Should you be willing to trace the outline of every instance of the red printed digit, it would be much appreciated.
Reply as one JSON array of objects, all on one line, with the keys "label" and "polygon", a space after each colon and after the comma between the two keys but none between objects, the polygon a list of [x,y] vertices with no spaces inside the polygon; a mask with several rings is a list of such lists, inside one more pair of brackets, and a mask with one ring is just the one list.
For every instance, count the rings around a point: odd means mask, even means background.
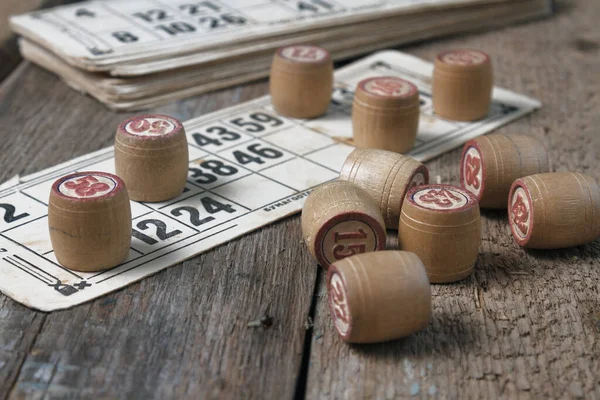
[{"label": "red printed digit", "polygon": [[356,254],[365,253],[366,251],[366,244],[354,244],[346,246],[341,244],[334,246],[333,255],[336,260],[339,260]]},{"label": "red printed digit", "polygon": [[77,195],[84,197],[92,196],[99,192],[107,191],[111,188],[108,184],[100,182],[93,176],[87,176],[77,179],[75,182],[71,181],[65,183],[65,187],[69,189],[74,190]]},{"label": "red printed digit", "polygon": [[144,118],[143,118],[132,121],[129,125],[128,128],[132,130],[132,131],[136,133],[140,133],[144,132],[148,130],[150,126],[150,124],[148,120]]},{"label": "red printed digit", "polygon": [[465,178],[467,183],[468,184],[478,190],[480,186],[480,182],[478,178],[478,175],[481,168],[481,159],[477,157],[473,157],[469,154],[466,158]]},{"label": "red printed digit", "polygon": [[529,218],[529,211],[528,211],[522,196],[517,194],[517,199],[511,208],[512,219],[514,223],[525,236],[528,232],[528,226],[527,222]]},{"label": "red printed digit", "polygon": [[[366,244],[355,244],[349,244],[351,245],[337,244],[333,249],[333,255],[337,261],[338,260],[352,255],[366,252]],[[340,241],[347,240],[366,239],[368,235],[364,230],[359,228],[356,232],[334,232],[334,242],[337,243]]]},{"label": "red printed digit", "polygon": [[345,233],[335,232],[334,236],[334,240],[336,243],[341,240],[354,239],[365,239],[367,238],[367,234],[364,230],[359,228],[357,232],[347,232]]},{"label": "red printed digit", "polygon": [[162,120],[156,120],[158,121],[154,121],[151,125],[150,133],[158,134],[162,134],[166,133],[170,126],[169,122]]},{"label": "red printed digit", "polygon": [[438,190],[432,189],[418,198],[424,203],[433,203],[441,207],[447,208],[452,207],[455,201],[460,201],[460,198],[456,196],[449,191],[445,189]]},{"label": "red printed digit", "polygon": [[389,80],[383,81],[377,80],[373,82],[373,88],[382,92],[386,94],[387,95],[393,95],[398,91],[402,89],[403,85],[402,83]]},{"label": "red printed digit", "polygon": [[334,312],[336,317],[343,321],[344,323],[348,324],[349,322],[348,314],[346,308],[346,301],[344,292],[341,286],[341,282],[334,282],[332,286],[332,299],[334,307]]},{"label": "red printed digit", "polygon": [[448,54],[445,58],[446,58],[447,62],[454,64],[467,65],[475,64],[479,62],[479,57],[480,58],[479,54],[468,51],[459,51],[452,53]]},{"label": "red printed digit", "polygon": [[300,58],[313,59],[313,60],[318,58],[317,52],[315,48],[293,48],[292,58]]}]

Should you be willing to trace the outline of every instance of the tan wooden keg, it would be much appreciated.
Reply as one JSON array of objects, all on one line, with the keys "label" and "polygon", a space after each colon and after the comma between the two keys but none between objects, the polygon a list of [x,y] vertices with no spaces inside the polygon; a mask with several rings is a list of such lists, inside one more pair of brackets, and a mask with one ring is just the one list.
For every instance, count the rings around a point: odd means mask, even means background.
[{"label": "tan wooden keg", "polygon": [[174,118],[163,115],[152,114],[133,117],[122,122],[118,127],[115,139],[115,156],[116,174],[123,179],[127,186],[130,198],[135,201],[154,202],[164,201],[177,197],[183,192],[187,178],[189,161],[187,140],[182,124]]},{"label": "tan wooden keg", "polygon": [[585,244],[595,240],[600,236],[600,187],[595,179],[587,175],[575,172],[558,172],[538,174],[518,179],[513,183],[508,200],[508,210],[510,227],[513,236],[519,245],[530,248],[541,249],[550,249],[561,248]]},{"label": "tan wooden keg", "polygon": [[412,252],[419,256],[424,264],[431,283],[441,283],[457,281],[465,278],[472,273],[477,257],[481,238],[480,227],[480,213],[476,198],[470,192],[451,185],[426,185],[412,189],[408,192],[402,208],[399,227],[399,249]]},{"label": "tan wooden keg", "polygon": [[331,181],[320,186],[313,191],[306,200],[302,212],[301,222],[304,239],[309,251],[322,267],[327,269],[331,263],[355,254],[375,251],[384,249],[386,242],[386,234],[384,222],[378,207],[368,193],[359,187],[349,182],[343,181]]},{"label": "tan wooden keg", "polygon": [[58,262],[65,267],[74,270],[88,272],[98,271],[112,268],[125,260],[129,253],[132,229],[130,202],[125,184],[118,176],[102,172],[77,172],[58,179],[52,186],[48,206],[48,219],[50,238]]},{"label": "tan wooden keg", "polygon": [[475,194],[481,208],[505,209],[507,205],[507,199],[511,186],[515,179],[538,173],[545,173],[550,171],[550,166],[548,153],[542,142],[534,137],[520,134],[492,134],[486,136],[482,136],[467,142],[463,147],[460,178],[462,187]]},{"label": "tan wooden keg", "polygon": [[328,51],[320,47],[309,45],[293,45],[279,48],[274,55],[270,75],[270,91],[272,104],[277,112],[285,116],[296,118],[314,118],[323,114],[327,111],[331,98],[333,86],[333,62]]},{"label": "tan wooden keg", "polygon": [[434,111],[437,115],[450,120],[463,121],[471,121],[481,119],[488,114],[492,98],[493,82],[493,72],[490,57],[482,51],[470,49],[456,49],[442,52],[435,58],[432,91],[432,99]]},{"label": "tan wooden keg", "polygon": [[417,87],[409,81],[397,77],[387,76],[364,79],[358,84],[353,101],[352,114],[353,140],[357,147],[364,148],[373,148],[402,153],[407,152],[413,148],[415,143],[419,125],[420,109],[419,93]]},{"label": "tan wooden keg", "polygon": [[333,263],[328,271],[327,282],[329,306],[336,330],[344,341],[354,343],[372,343],[401,338],[426,328],[431,318],[432,309],[430,284],[423,264],[415,253],[400,251],[383,251],[356,255]]},{"label": "tan wooden keg", "polygon": [[356,184],[367,191],[379,206],[387,228],[392,229],[397,229],[401,208],[406,194],[409,188],[429,183],[429,173],[426,166],[410,157],[396,153],[377,149],[355,149],[347,158],[342,167],[339,179],[348,181]]}]

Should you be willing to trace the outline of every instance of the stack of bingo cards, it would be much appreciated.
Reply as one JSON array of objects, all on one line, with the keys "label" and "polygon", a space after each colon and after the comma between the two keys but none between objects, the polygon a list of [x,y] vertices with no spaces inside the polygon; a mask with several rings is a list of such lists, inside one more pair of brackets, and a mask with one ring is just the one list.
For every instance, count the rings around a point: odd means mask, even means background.
[{"label": "stack of bingo cards", "polygon": [[414,41],[506,24],[551,15],[551,0],[506,0],[498,2],[475,0],[315,0],[299,1],[263,0],[247,1],[225,0],[194,1],[184,0],[89,0],[13,17],[10,21],[12,29],[23,37],[18,44],[23,57],[58,75],[70,86],[89,94],[114,110],[132,110],[152,107],[171,101],[254,80],[268,76],[272,52],[279,47],[303,43],[315,44],[328,49],[334,61]]}]

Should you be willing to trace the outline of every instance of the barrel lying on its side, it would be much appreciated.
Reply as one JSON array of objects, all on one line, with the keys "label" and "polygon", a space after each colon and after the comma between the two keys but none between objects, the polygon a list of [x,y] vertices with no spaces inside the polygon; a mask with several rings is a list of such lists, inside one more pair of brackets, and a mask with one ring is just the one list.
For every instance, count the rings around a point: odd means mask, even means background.
[{"label": "barrel lying on its side", "polygon": [[327,277],[328,296],[331,314],[337,331],[344,341],[355,343],[369,343],[386,341],[403,337],[423,329],[428,325],[431,317],[431,288],[422,262],[414,253],[399,251],[383,251],[356,255],[337,262],[330,267]]},{"label": "barrel lying on its side", "polygon": [[511,189],[508,202],[509,221],[512,234],[519,245],[530,248],[543,249],[552,249],[580,245],[593,241],[600,236],[600,187],[595,179],[585,174],[568,172],[537,174],[519,179],[514,182]]}]

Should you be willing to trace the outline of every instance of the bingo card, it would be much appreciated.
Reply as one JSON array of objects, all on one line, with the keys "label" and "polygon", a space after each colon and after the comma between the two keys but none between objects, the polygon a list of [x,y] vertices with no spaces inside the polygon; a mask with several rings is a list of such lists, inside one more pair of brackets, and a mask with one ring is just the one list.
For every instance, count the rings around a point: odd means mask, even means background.
[{"label": "bingo card", "polygon": [[432,64],[396,51],[387,51],[374,54],[337,71],[333,97],[328,111],[324,116],[311,120],[301,120],[282,117],[274,112],[268,96],[184,122],[189,148],[189,174],[185,192],[177,198],[163,203],[132,203],[133,230],[129,258],[114,269],[93,273],[68,271],[57,263],[49,238],[47,222],[47,203],[51,185],[57,178],[75,171],[101,171],[114,173],[113,148],[107,148],[21,179],[20,183],[0,185],[0,290],[8,296],[28,306],[45,311],[67,308],[87,301],[122,287],[272,222],[300,211],[304,201],[314,187],[337,177],[345,158],[351,151],[351,108],[354,87],[361,80],[372,76],[393,75],[412,81],[419,89],[421,101],[420,129],[416,146],[409,154],[421,161],[428,160],[477,136],[491,131],[540,107],[540,102],[496,87],[490,114],[483,120],[470,123],[449,121],[435,116],[432,111],[430,80],[433,68]]}]

